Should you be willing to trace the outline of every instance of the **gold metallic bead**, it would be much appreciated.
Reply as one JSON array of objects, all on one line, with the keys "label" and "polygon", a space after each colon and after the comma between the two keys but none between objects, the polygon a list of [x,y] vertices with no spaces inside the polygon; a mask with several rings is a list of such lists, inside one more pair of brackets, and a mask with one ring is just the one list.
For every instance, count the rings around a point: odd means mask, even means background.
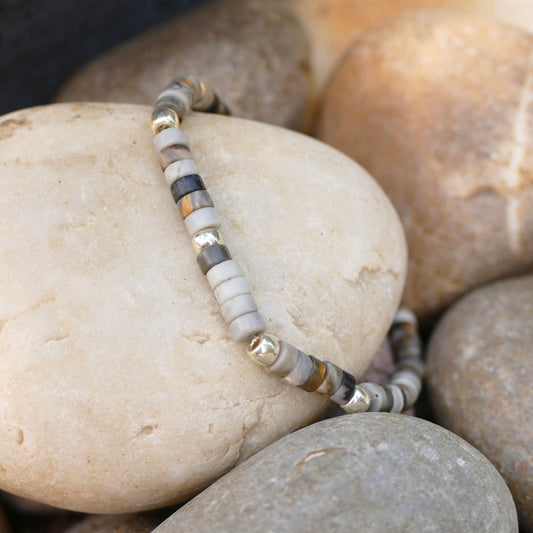
[{"label": "gold metallic bead", "polygon": [[152,128],[154,135],[158,133],[164,129],[172,127],[179,127],[180,122],[177,113],[173,109],[166,107],[157,107],[153,112],[151,116],[151,120]]},{"label": "gold metallic bead", "polygon": [[195,234],[192,239],[193,247],[197,256],[203,249],[216,244],[224,244],[222,236],[220,232],[217,228],[209,228],[200,231]]},{"label": "gold metallic bead", "polygon": [[255,336],[250,342],[248,349],[248,354],[254,361],[263,366],[271,366],[280,354],[280,347],[279,340],[273,335],[266,333],[262,333],[262,334]]},{"label": "gold metallic bead", "polygon": [[351,399],[345,404],[341,406],[344,411],[348,413],[358,413],[367,411],[370,408],[371,400],[370,396],[366,390],[361,387],[356,386],[354,393]]}]

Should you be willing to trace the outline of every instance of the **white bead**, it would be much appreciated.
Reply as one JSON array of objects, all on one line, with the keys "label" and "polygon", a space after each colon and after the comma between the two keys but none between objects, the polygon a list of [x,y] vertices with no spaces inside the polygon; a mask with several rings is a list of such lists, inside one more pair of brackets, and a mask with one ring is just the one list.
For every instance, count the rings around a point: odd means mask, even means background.
[{"label": "white bead", "polygon": [[198,232],[204,229],[211,228],[218,228],[221,223],[218,213],[214,207],[205,207],[194,211],[185,218],[184,221],[186,228],[191,238]]},{"label": "white bead", "polygon": [[178,179],[190,175],[199,174],[198,168],[195,163],[192,159],[183,159],[172,163],[165,169],[164,174],[168,185],[170,186]]},{"label": "white bead", "polygon": [[263,318],[259,312],[255,311],[241,316],[232,321],[229,325],[230,334],[234,342],[247,342],[254,336],[266,331],[266,324]]},{"label": "white bead", "polygon": [[212,290],[214,290],[222,283],[228,280],[244,275],[240,265],[234,259],[226,261],[214,266],[207,272],[206,277]]},{"label": "white bead", "polygon": [[406,308],[400,308],[397,312],[393,320],[393,324],[408,323],[417,326],[418,322],[416,317],[412,311]]},{"label": "white bead", "polygon": [[170,146],[177,145],[189,147],[189,142],[186,134],[179,128],[166,128],[154,136],[153,142],[157,153]]},{"label": "white bead", "polygon": [[228,324],[240,316],[253,312],[258,310],[255,300],[251,294],[241,294],[225,302],[221,307],[221,313]]},{"label": "white bead", "polygon": [[297,363],[300,351],[290,343],[283,341],[279,341],[280,347],[280,352],[278,357],[273,364],[268,367],[269,371],[281,377],[284,377],[294,369]]},{"label": "white bead", "polygon": [[228,280],[220,284],[214,291],[214,295],[219,305],[222,306],[227,301],[239,295],[246,294],[251,294],[251,289],[247,281],[242,275]]},{"label": "white bead", "polygon": [[297,386],[301,385],[306,382],[310,375],[313,370],[313,362],[311,358],[306,354],[298,350],[298,355],[295,366],[293,368],[286,376],[281,379],[293,385]]},{"label": "white bead", "polygon": [[402,387],[406,390],[408,397],[406,403],[406,407],[411,407],[416,401],[421,391],[422,383],[420,378],[413,371],[407,370],[402,370],[392,377],[391,384]]},{"label": "white bead", "polygon": [[405,400],[402,392],[399,386],[395,385],[389,385],[388,387],[393,397],[393,404],[390,410],[391,413],[400,413],[404,410],[405,406]]}]

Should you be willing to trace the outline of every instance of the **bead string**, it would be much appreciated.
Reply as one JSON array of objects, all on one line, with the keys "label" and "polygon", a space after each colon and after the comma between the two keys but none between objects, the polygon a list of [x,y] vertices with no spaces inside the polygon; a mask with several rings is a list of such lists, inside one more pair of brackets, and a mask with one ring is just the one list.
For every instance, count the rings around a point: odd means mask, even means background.
[{"label": "bead string", "polygon": [[258,309],[250,288],[237,261],[232,258],[219,230],[221,222],[210,196],[192,158],[187,137],[178,126],[190,110],[229,114],[228,110],[216,94],[201,81],[187,75],[174,81],[158,96],[151,119],[155,147],[171,193],[180,211],[195,252],[197,262],[213,291],[233,340],[238,343],[248,342],[248,354],[254,361],[285,381],[308,391],[327,396],[349,413],[369,411],[384,411],[398,413],[414,405],[420,393],[424,369],[421,345],[416,317],[408,309],[400,309],[395,317],[389,333],[396,361],[396,371],[389,385],[382,386],[374,383],[356,384],[355,377],[329,361],[323,361],[266,332],[266,324]]}]

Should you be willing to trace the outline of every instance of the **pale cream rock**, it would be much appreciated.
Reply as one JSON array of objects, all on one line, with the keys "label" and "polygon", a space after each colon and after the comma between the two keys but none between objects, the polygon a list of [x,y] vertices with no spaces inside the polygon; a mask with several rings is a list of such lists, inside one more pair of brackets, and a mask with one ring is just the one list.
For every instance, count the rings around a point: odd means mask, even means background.
[{"label": "pale cream rock", "polygon": [[[6,490],[57,506],[97,513],[130,512],[185,500],[238,463],[276,439],[323,416],[330,401],[295,388],[266,373],[246,356],[246,347],[232,342],[210,289],[195,260],[188,236],[152,149],[148,107],[112,104],[62,104],[19,111],[0,119],[0,257],[0,389],[0,484]],[[399,219],[382,190],[361,167],[332,148],[301,134],[241,119],[193,114],[184,123],[196,161],[223,219],[222,230],[227,245],[244,270],[271,331],[304,350],[330,360],[360,376],[385,335],[400,298],[406,267],[406,246]]]},{"label": "pale cream rock", "polygon": [[456,10],[497,20],[531,32],[533,28],[533,2],[529,0],[285,0],[295,13],[306,29],[310,40],[311,52],[310,62],[312,79],[317,89],[321,91],[337,63],[348,49],[362,33],[382,24],[392,18],[411,10],[432,8]]},{"label": "pale cream rock", "polygon": [[304,29],[288,7],[277,1],[247,0],[223,0],[210,2],[155,27],[102,55],[80,69],[60,90],[56,101],[97,101],[135,103],[151,105],[159,93],[179,74],[189,73],[198,76],[216,90],[235,115],[304,131],[309,125],[311,87],[309,69],[309,43]]},{"label": "pale cream rock", "polygon": [[353,157],[379,181],[397,208],[405,228],[409,251],[409,268],[403,302],[425,320],[433,319],[464,292],[490,280],[514,273],[533,264],[533,36],[505,25],[468,16],[428,10],[404,15],[362,36],[346,55],[333,76],[326,92],[317,131],[320,138]]}]

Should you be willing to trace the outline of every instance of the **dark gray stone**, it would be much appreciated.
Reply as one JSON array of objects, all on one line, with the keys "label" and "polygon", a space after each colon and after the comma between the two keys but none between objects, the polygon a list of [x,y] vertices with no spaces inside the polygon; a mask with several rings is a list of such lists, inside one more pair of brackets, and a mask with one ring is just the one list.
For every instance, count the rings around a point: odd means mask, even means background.
[{"label": "dark gray stone", "polygon": [[438,426],[409,416],[378,413],[365,413],[344,416],[320,422],[291,434],[263,450],[235,469],[180,509],[156,529],[153,533],[204,532],[290,532],[321,533],[325,531],[379,533],[404,531],[421,532],[517,532],[516,512],[509,490],[496,470],[483,455],[457,436]]},{"label": "dark gray stone", "polygon": [[533,532],[533,276],[529,276],[499,282],[476,290],[450,309],[433,334],[428,351],[428,388],[437,421],[454,432],[460,435],[486,455],[496,466],[508,484],[514,497],[523,531]]}]

